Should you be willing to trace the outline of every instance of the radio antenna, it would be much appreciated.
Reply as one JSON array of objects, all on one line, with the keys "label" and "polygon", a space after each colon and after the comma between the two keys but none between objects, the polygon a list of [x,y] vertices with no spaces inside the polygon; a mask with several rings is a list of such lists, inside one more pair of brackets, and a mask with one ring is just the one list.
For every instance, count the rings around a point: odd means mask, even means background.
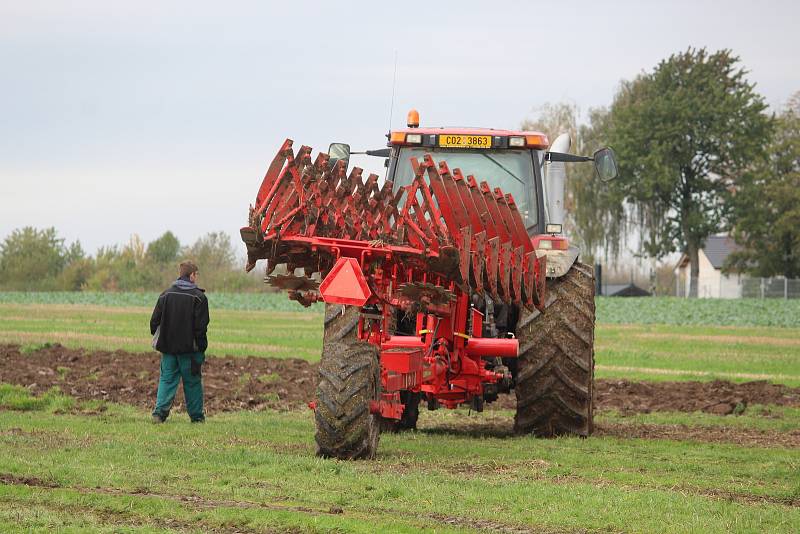
[{"label": "radio antenna", "polygon": [[391,127],[393,112],[394,100],[395,96],[396,78],[397,71],[398,53],[395,48],[394,55],[394,67],[392,88],[390,108],[389,121],[389,126],[388,131],[391,131]]}]

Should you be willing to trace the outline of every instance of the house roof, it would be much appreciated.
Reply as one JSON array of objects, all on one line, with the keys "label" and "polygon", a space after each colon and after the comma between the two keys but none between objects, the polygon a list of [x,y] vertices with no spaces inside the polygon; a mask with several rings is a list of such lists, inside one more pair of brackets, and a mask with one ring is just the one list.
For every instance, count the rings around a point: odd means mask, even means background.
[{"label": "house roof", "polygon": [[[708,236],[701,249],[707,258],[715,269],[721,269],[724,265],[727,258],[731,253],[740,249],[740,248],[730,236],[724,235]],[[689,264],[688,254],[683,253],[676,267],[680,268]]]},{"label": "house roof", "polygon": [[639,287],[633,283],[629,283],[625,284],[602,284],[602,294],[605,296],[621,296],[625,297],[636,296],[650,296],[650,293],[646,290]]},{"label": "house roof", "polygon": [[730,236],[709,236],[704,245],[703,250],[709,261],[715,269],[721,269],[724,265],[727,258],[731,253],[739,249],[739,247]]}]

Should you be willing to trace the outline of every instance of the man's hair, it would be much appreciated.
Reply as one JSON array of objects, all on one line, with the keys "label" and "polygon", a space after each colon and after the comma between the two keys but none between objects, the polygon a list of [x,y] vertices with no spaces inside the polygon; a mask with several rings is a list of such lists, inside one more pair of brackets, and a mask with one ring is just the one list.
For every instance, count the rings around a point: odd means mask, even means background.
[{"label": "man's hair", "polygon": [[179,277],[187,277],[194,273],[198,271],[197,265],[193,262],[188,260],[181,263],[179,267]]}]

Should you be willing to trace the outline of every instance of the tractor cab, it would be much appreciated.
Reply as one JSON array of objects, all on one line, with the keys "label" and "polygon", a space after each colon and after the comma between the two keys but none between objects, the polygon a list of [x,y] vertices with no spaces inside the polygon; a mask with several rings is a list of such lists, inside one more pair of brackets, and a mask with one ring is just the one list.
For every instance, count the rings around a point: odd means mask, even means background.
[{"label": "tractor cab", "polygon": [[485,180],[512,196],[529,234],[540,234],[544,232],[543,202],[541,172],[544,155],[549,143],[547,136],[539,132],[502,130],[483,128],[418,128],[418,114],[413,109],[409,116],[409,128],[393,131],[389,135],[389,171],[386,179],[392,180],[395,191],[411,182],[414,174],[410,158],[422,159],[425,154],[429,154],[437,161],[446,161],[451,170],[459,169],[465,177],[474,176],[477,181]]},{"label": "tractor cab", "polygon": [[[559,235],[563,227],[564,163],[593,161],[600,180],[607,181],[617,176],[617,163],[611,148],[602,148],[590,156],[580,156],[567,153],[571,142],[566,134],[559,136],[552,144],[546,135],[540,132],[480,128],[446,127],[419,128],[419,113],[413,109],[408,113],[407,128],[391,131],[388,135],[388,149],[350,152],[350,146],[343,143],[331,143],[329,154],[332,162],[343,160],[347,163],[351,154],[363,154],[387,158],[388,172],[386,178],[392,181],[395,193],[412,182],[414,177],[412,160],[421,161],[426,154],[431,155],[435,162],[446,161],[451,172],[457,169],[469,181],[472,176],[479,182],[485,181],[511,195],[528,234],[533,237],[537,249],[568,250],[567,238]],[[577,254],[576,248],[564,264],[571,264]],[[560,276],[562,269],[556,269],[548,275]]]},{"label": "tractor cab", "polygon": [[395,192],[412,182],[414,175],[411,159],[421,160],[425,154],[430,154],[435,161],[446,161],[450,170],[459,169],[468,180],[473,175],[479,181],[486,181],[512,197],[521,216],[526,230],[539,254],[547,256],[549,261],[547,277],[562,277],[579,257],[579,251],[562,233],[564,213],[565,162],[593,161],[600,180],[607,181],[617,176],[617,163],[611,148],[601,148],[590,157],[569,154],[570,140],[568,135],[562,133],[552,144],[545,133],[533,131],[520,131],[483,128],[419,128],[419,113],[413,109],[408,113],[407,128],[390,132],[387,179],[392,180]]}]

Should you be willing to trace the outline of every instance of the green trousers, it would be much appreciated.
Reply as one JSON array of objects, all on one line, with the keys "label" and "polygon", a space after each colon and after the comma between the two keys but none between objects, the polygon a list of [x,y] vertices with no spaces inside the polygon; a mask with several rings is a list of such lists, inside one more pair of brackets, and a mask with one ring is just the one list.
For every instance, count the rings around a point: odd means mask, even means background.
[{"label": "green trousers", "polygon": [[164,420],[168,417],[180,381],[182,378],[187,411],[192,421],[204,421],[202,378],[200,374],[192,376],[191,369],[192,358],[201,364],[204,360],[204,353],[199,352],[179,355],[162,354],[160,370],[160,378],[157,395],[156,406],[152,414],[159,416]]}]

